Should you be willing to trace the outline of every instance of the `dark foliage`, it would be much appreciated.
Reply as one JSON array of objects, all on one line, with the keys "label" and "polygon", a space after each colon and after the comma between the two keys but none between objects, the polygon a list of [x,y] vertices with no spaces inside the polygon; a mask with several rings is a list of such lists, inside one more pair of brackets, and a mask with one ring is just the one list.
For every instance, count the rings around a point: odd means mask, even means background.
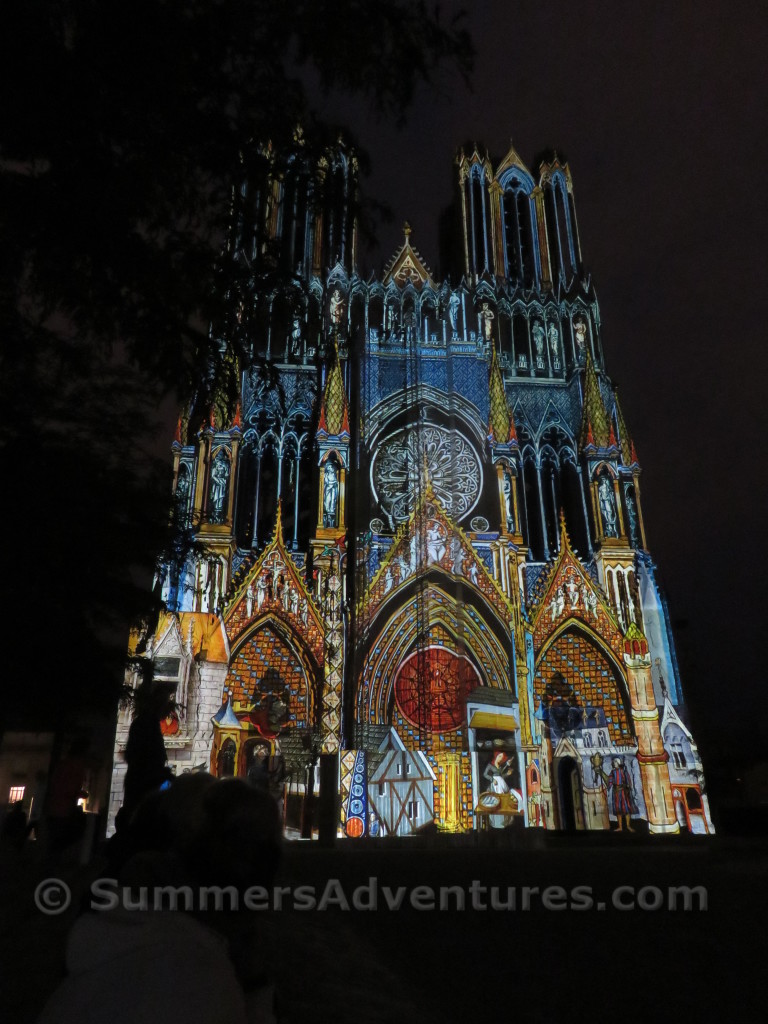
[{"label": "dark foliage", "polygon": [[307,145],[320,151],[339,131],[314,118],[306,81],[368,97],[376,114],[401,119],[416,87],[447,61],[468,74],[472,48],[459,20],[447,26],[422,2],[214,0],[139,0],[122,6],[93,0],[28,0],[5,11],[0,57],[4,101],[0,137],[0,328],[2,339],[0,390],[7,591],[15,607],[10,634],[21,659],[36,651],[35,669],[10,678],[4,705],[8,713],[43,703],[51,717],[88,703],[111,707],[119,690],[126,623],[153,613],[145,598],[155,557],[169,542],[168,470],[148,453],[163,396],[216,391],[237,353],[213,343],[209,325],[226,323],[225,304],[241,283],[226,278],[237,269],[220,260],[238,163],[258,139],[284,146],[303,123]]}]

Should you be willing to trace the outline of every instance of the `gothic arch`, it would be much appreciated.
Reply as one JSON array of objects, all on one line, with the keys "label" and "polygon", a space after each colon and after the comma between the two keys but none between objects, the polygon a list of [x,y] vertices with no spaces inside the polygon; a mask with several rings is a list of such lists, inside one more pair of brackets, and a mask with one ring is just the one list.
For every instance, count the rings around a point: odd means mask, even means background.
[{"label": "gothic arch", "polygon": [[631,743],[634,739],[629,691],[624,673],[614,653],[601,636],[580,620],[569,616],[547,639],[536,656],[533,685],[535,702],[546,706],[557,700],[569,703],[572,707],[602,709],[612,741],[616,743]]},{"label": "gothic arch", "polygon": [[[486,686],[505,689],[514,677],[511,645],[507,629],[482,595],[473,593],[468,601],[468,588],[460,587],[442,573],[430,572],[426,577],[399,591],[381,606],[366,633],[366,641],[357,688],[357,714],[359,723],[383,723],[388,721],[391,710],[394,680],[398,669],[405,659],[422,646],[444,645],[469,657]],[[454,597],[445,588],[446,584],[463,593]],[[419,612],[418,603],[423,601],[423,613]]]},{"label": "gothic arch", "polygon": [[225,684],[230,693],[230,699],[235,705],[239,702],[243,706],[257,702],[256,698],[270,693],[280,695],[287,689],[290,693],[288,725],[298,728],[308,728],[314,725],[319,705],[318,691],[320,670],[303,640],[289,625],[270,613],[254,622],[238,639],[233,649]]}]

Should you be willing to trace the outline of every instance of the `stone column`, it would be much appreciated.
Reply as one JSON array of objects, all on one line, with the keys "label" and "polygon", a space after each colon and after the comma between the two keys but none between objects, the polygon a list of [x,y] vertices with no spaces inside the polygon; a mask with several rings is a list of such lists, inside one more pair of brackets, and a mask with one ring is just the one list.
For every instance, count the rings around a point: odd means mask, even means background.
[{"label": "stone column", "polygon": [[632,717],[638,744],[638,759],[650,833],[655,834],[679,833],[680,829],[675,812],[668,767],[668,754],[664,748],[659,726],[659,717],[654,694],[651,672],[651,663],[647,641],[636,625],[632,624],[627,631],[624,641],[624,662],[627,672]]}]

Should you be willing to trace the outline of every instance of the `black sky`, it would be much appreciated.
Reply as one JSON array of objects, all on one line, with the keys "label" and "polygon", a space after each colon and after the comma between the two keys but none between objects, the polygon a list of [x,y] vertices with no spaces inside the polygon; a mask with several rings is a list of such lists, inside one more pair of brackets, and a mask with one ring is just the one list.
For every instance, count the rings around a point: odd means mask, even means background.
[{"label": "black sky", "polygon": [[401,221],[410,220],[414,243],[434,270],[438,262],[437,227],[440,210],[450,201],[455,148],[469,138],[484,143],[497,160],[508,151],[510,140],[534,173],[533,156],[550,146],[566,156],[572,170],[583,257],[598,290],[608,373],[622,388],[622,406],[644,470],[641,482],[648,540],[668,593],[682,661],[683,687],[709,757],[732,750],[738,718],[741,748],[750,736],[768,749],[762,639],[768,612],[762,553],[766,502],[763,393],[768,375],[764,297],[768,244],[767,142],[764,122],[768,93],[768,10],[761,4],[702,2],[694,4],[492,0],[470,5],[469,22],[477,50],[473,93],[456,77],[445,75],[436,93],[422,90],[403,130],[375,123],[364,108],[336,104],[328,109],[353,127],[374,161],[367,190],[392,206],[396,221],[380,230],[381,250],[365,258],[370,269],[379,269],[402,240]]}]

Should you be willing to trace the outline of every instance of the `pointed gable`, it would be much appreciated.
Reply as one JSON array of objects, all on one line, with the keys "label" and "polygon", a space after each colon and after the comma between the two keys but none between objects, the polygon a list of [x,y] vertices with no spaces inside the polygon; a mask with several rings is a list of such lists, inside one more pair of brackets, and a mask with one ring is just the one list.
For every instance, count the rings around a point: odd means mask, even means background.
[{"label": "pointed gable", "polygon": [[[192,658],[203,655],[208,662],[227,663],[229,659],[229,650],[226,636],[220,618],[207,612],[164,612],[159,618],[152,646],[155,654],[172,638],[176,647],[176,640],[186,656]],[[129,656],[138,656],[139,645],[143,637],[142,631],[131,631],[129,643]]]},{"label": "pointed gable", "polygon": [[532,181],[532,177],[530,172],[514,147],[510,140],[510,147],[506,155],[498,167],[496,173],[496,178],[500,179],[505,172],[511,169],[517,169],[523,172],[524,175]]},{"label": "pointed gable", "polygon": [[239,583],[223,614],[223,621],[227,636],[232,647],[248,628],[261,619],[272,617],[285,621],[298,636],[302,637],[319,665],[323,662],[323,628],[322,618],[302,575],[285,546],[282,534],[281,507],[279,502],[273,538]]},{"label": "pointed gable", "polygon": [[409,517],[398,529],[393,544],[358,604],[359,622],[370,622],[391,593],[432,568],[441,569],[448,575],[476,588],[496,610],[502,621],[509,622],[513,608],[504,592],[475,550],[460,527],[449,518],[428,482],[421,500]]},{"label": "pointed gable", "polygon": [[599,636],[615,654],[618,661],[622,663],[624,648],[624,638],[606,598],[573,552],[567,532],[564,518],[561,513],[560,526],[560,552],[552,564],[549,574],[537,589],[540,596],[534,600],[530,615],[533,631],[535,651],[540,651],[549,637],[554,633],[569,619],[578,620]]},{"label": "pointed gable", "polygon": [[419,291],[426,285],[436,290],[438,289],[425,262],[419,253],[410,243],[411,228],[407,221],[404,227],[405,241],[386,266],[382,282],[385,287],[391,282],[401,287],[411,284]]}]

